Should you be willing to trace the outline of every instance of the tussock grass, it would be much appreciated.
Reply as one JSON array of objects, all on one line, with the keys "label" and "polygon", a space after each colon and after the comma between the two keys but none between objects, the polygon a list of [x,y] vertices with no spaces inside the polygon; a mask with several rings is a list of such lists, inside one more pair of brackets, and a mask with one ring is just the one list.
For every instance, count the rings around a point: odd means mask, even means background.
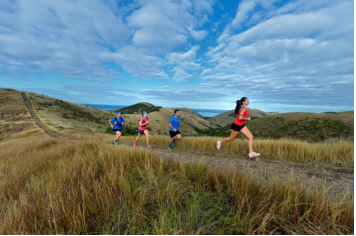
[{"label": "tussock grass", "polygon": [[[332,140],[314,143],[290,139],[281,139],[277,140],[269,139],[256,139],[254,142],[254,150],[261,153],[261,158],[276,160],[288,161],[305,163],[328,164],[349,167],[354,167],[354,145],[352,142],[341,140]],[[218,152],[216,149],[216,141],[222,139],[214,137],[183,137],[182,140],[178,141],[175,149],[180,150],[186,150],[208,152]],[[241,140],[237,139],[231,142],[222,145],[220,152],[231,155],[238,155],[247,156],[248,150],[247,140]],[[76,137],[85,140],[94,140],[102,142],[111,142],[113,138],[113,135],[90,134],[81,133],[83,134],[77,134]],[[150,144],[156,146],[165,148],[168,146],[169,136],[155,135],[150,137]],[[128,144],[133,144],[136,136],[123,136],[121,139],[122,142]],[[144,137],[139,142],[144,146]],[[75,135],[70,131],[66,131],[68,135]]]},{"label": "tussock grass", "polygon": [[[20,143],[10,143],[0,144],[1,152],[0,161],[0,234],[99,234],[103,233],[158,234],[343,234],[353,234],[354,211],[353,198],[341,195],[334,198],[327,197],[327,190],[322,191],[304,187],[292,177],[285,180],[262,180],[245,173],[238,173],[228,170],[222,173],[201,164],[195,165],[164,161],[145,149],[140,148],[112,147],[94,140],[84,141],[71,141],[44,138],[24,140]],[[187,140],[181,144],[195,149],[199,142],[188,145]],[[155,136],[155,143],[160,140]]]}]

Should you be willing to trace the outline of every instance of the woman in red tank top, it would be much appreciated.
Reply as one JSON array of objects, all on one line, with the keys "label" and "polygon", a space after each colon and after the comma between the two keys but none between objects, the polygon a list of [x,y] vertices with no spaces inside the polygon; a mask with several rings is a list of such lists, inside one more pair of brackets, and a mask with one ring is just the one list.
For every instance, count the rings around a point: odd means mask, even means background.
[{"label": "woman in red tank top", "polygon": [[243,133],[248,139],[249,154],[249,158],[259,157],[261,153],[257,153],[253,151],[253,136],[249,129],[245,126],[245,122],[251,120],[251,118],[247,116],[250,114],[246,108],[249,104],[249,100],[246,96],[237,101],[236,102],[237,104],[235,109],[236,119],[231,126],[231,133],[230,137],[226,138],[225,139],[221,141],[217,141],[217,149],[220,150],[222,144],[228,142],[233,141],[239,134],[239,132]]}]

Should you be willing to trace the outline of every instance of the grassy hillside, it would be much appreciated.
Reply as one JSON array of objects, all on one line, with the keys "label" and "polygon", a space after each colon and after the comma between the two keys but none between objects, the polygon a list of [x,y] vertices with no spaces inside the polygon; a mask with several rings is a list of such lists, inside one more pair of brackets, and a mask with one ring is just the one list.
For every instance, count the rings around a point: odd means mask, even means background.
[{"label": "grassy hillside", "polygon": [[[339,138],[347,139],[352,141],[354,136],[354,111],[347,111],[349,112],[331,113],[293,113],[275,114],[247,121],[246,124],[256,138],[270,138],[274,139],[287,138],[291,138],[315,142],[328,139]],[[223,136],[230,136],[230,123],[224,127],[212,131],[210,135]]]},{"label": "grassy hillside", "polygon": [[[75,129],[96,132],[105,132],[111,130],[108,120],[115,115],[117,110],[107,111],[77,104],[34,93],[28,93],[33,106],[38,115],[45,124],[57,130],[68,129]],[[173,114],[174,109],[158,107],[148,103],[140,103],[132,106],[119,109],[123,114],[127,125],[123,132],[126,134],[136,134],[139,120],[143,109],[149,112],[149,129],[152,134],[168,134],[169,130],[168,123]],[[212,124],[190,109],[186,108],[183,108],[181,114],[182,118],[181,125],[181,133],[187,135],[197,135],[200,130],[205,131],[210,128],[214,129],[218,126]]]},{"label": "grassy hillside", "polygon": [[35,110],[40,119],[47,125],[52,128],[56,130],[68,129],[74,129],[97,132],[105,132],[106,128],[110,127],[108,122],[109,118],[113,116],[113,112],[106,111],[99,109],[94,108],[53,98],[43,95],[32,93],[27,93]]},{"label": "grassy hillside", "polygon": [[328,196],[328,191],[306,186],[292,177],[286,178],[271,177],[267,180],[262,176],[257,176],[246,173],[237,173],[228,168],[223,172],[201,163],[191,164],[165,160],[146,149],[114,148],[97,141],[72,141],[47,138],[45,136],[38,138],[26,138],[11,142],[0,142],[0,170],[0,188],[0,234],[354,234],[354,197],[340,194],[334,197]]},{"label": "grassy hillside", "polygon": [[[246,123],[256,138],[270,138],[274,139],[287,138],[305,140],[314,142],[336,138],[341,138],[353,140],[354,132],[354,111],[335,113],[290,113],[278,114],[267,113],[254,109],[250,109],[250,116],[254,119]],[[70,129],[94,132],[110,132],[111,128],[108,123],[108,120],[115,115],[115,111],[106,111],[56,99],[43,95],[32,93],[27,93],[36,112],[40,119],[50,128],[59,131],[65,129]],[[35,128],[34,123],[28,120],[30,117],[24,105],[20,92],[16,91],[0,89],[0,96],[1,101],[0,108],[0,115],[2,119],[0,121],[0,139],[23,130],[30,130]],[[230,126],[235,118],[230,111],[207,120],[194,111],[188,108],[180,108],[182,118],[180,130],[183,135],[199,135],[220,136],[224,137],[230,135]],[[123,112],[127,125],[123,132],[124,135],[136,134],[139,120],[141,116],[141,111],[145,110],[149,111],[149,129],[151,134],[156,135],[168,135],[169,132],[168,123],[173,114],[174,108],[168,108],[158,107],[148,103],[140,103],[124,108],[119,109]],[[14,116],[16,119],[12,122],[8,122],[7,117]],[[212,121],[222,124],[228,122],[228,124],[224,126],[212,123]],[[241,134],[239,138],[244,138]]]},{"label": "grassy hillside", "polygon": [[[218,127],[217,126],[209,122],[192,110],[184,107],[181,111],[181,115],[182,119],[180,125],[180,130],[183,135],[198,135],[198,132],[205,132],[210,129],[214,129]],[[169,128],[168,124],[171,118],[174,114],[174,108],[165,108],[161,107],[158,112],[157,110],[149,113],[148,115],[149,119],[149,129],[152,134],[156,134],[169,135]],[[124,113],[124,117],[127,124],[133,127],[137,128],[138,126],[139,120],[141,116],[141,113],[131,114]]]},{"label": "grassy hillside", "polygon": [[[232,123],[236,118],[235,111],[236,110],[231,110],[226,112],[225,112],[210,118],[208,120],[213,123],[221,126],[225,126]],[[278,113],[269,113],[261,111],[262,110],[248,108],[249,114],[249,115],[252,119],[267,116],[272,115]]]},{"label": "grassy hillside", "polygon": [[0,141],[5,139],[5,140],[13,138],[18,137],[20,133],[41,133],[41,130],[39,130],[32,120],[30,115],[24,104],[23,99],[20,92],[15,90],[7,89],[0,89]]}]

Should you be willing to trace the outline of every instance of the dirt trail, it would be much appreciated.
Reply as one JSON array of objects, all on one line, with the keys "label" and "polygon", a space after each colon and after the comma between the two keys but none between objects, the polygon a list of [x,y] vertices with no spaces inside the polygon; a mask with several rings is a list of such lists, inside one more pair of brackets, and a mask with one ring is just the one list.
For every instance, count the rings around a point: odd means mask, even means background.
[{"label": "dirt trail", "polygon": [[[212,152],[190,151],[179,150],[178,148],[171,151],[161,147],[153,147],[150,151],[164,158],[190,163],[204,162],[219,170],[223,171],[227,168],[232,168],[237,170],[235,171],[245,171],[258,176],[268,179],[272,176],[277,176],[280,178],[287,178],[293,172],[294,177],[306,184],[311,184],[316,186],[320,186],[324,184],[335,194],[341,194],[347,191],[352,197],[354,194],[354,169],[352,168],[339,167],[322,164],[307,164],[283,161],[263,159],[263,157],[255,159],[249,159],[248,157],[240,155],[227,155],[217,151]],[[47,127],[39,118],[35,112],[31,103],[26,93],[22,92],[23,99],[26,106],[37,126],[43,130],[50,137],[62,139],[74,139],[62,135]],[[132,147],[131,145],[125,144],[120,144],[120,146],[115,146],[116,149],[122,146]]]},{"label": "dirt trail", "polygon": [[22,98],[23,96],[24,103],[26,106],[32,118],[37,126],[41,129],[49,136],[54,138],[63,139],[71,139],[60,134],[51,129],[42,122],[39,118],[34,110],[34,109],[31,102],[26,93],[27,92],[21,92]]},{"label": "dirt trail", "polygon": [[[267,180],[271,177],[288,178],[293,171],[293,176],[307,185],[312,184],[312,186],[322,186],[323,184],[330,189],[331,192],[335,194],[341,194],[347,192],[350,196],[354,196],[354,169],[352,168],[339,167],[323,164],[308,164],[274,160],[263,159],[263,157],[255,159],[249,159],[248,157],[240,155],[227,155],[218,151],[212,152],[190,151],[185,151],[177,149],[170,151],[165,148],[158,147],[154,147],[150,150],[164,158],[191,163],[203,162],[208,164],[221,171],[223,171],[227,168],[237,169],[235,171],[244,171],[257,176],[262,177]],[[132,146],[130,145],[123,144],[126,146]]]}]

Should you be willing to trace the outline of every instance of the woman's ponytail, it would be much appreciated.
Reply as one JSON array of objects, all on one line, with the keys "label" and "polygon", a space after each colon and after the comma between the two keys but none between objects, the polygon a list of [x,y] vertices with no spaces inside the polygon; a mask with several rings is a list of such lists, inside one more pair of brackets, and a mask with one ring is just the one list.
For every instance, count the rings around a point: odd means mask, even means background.
[{"label": "woman's ponytail", "polygon": [[248,97],[245,97],[241,98],[242,99],[236,101],[235,114],[237,115],[238,112],[243,103],[247,98]]}]

